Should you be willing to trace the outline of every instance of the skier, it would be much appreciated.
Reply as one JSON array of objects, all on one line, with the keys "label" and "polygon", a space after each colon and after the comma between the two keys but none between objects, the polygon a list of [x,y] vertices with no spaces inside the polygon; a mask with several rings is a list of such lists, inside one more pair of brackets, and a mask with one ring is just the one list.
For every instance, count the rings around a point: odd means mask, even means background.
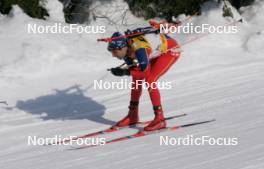
[{"label": "skier", "polygon": [[149,95],[152,103],[155,116],[154,120],[144,128],[145,131],[149,131],[158,130],[166,127],[166,123],[164,119],[164,114],[161,103],[160,93],[156,83],[159,78],[167,72],[172,65],[176,62],[180,55],[179,51],[174,49],[180,48],[175,40],[165,34],[149,34],[128,38],[123,37],[121,38],[115,38],[123,35],[119,32],[115,32],[112,36],[113,40],[108,43],[108,49],[112,54],[112,56],[125,61],[128,66],[127,70],[121,67],[111,68],[111,73],[116,76],[132,75],[132,82],[131,97],[130,101],[129,110],[127,116],[118,122],[115,126],[120,127],[136,124],[139,120],[138,110],[139,100],[142,93],[142,85],[138,84],[143,80],[147,83]]}]

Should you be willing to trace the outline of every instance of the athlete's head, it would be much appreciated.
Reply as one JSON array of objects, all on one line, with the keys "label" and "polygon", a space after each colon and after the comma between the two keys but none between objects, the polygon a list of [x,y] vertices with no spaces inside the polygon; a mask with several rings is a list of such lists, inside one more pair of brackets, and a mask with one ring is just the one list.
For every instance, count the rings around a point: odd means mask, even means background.
[{"label": "athlete's head", "polygon": [[115,57],[119,59],[123,59],[127,54],[128,48],[128,43],[126,38],[121,36],[124,36],[119,32],[115,32],[112,36],[113,40],[110,42],[109,42],[107,50],[111,52],[113,57]]}]

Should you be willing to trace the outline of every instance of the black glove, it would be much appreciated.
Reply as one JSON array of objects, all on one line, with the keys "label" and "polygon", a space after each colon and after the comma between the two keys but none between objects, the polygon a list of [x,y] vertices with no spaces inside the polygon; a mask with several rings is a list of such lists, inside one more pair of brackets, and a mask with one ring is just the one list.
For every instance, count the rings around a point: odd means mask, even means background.
[{"label": "black glove", "polygon": [[121,76],[128,75],[129,77],[130,73],[128,69],[122,69],[119,67],[115,67],[117,68],[111,68],[110,70],[113,75],[117,76]]}]

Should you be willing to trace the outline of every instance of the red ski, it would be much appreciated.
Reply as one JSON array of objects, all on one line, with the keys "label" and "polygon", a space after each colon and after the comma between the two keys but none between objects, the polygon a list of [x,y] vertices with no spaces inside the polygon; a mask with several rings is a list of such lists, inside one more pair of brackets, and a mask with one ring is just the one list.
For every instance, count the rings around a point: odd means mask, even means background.
[{"label": "red ski", "polygon": [[[64,139],[61,141],[53,143],[47,144],[48,145],[58,145],[72,141],[79,139],[87,138],[97,136],[104,134],[110,133],[118,131],[122,129],[134,127],[138,127],[146,125],[150,123],[152,121],[142,121],[144,122],[139,122],[136,124],[123,127],[121,127],[113,126],[107,129],[106,129],[92,133],[76,137],[69,139]],[[169,120],[185,116],[188,114],[180,114],[178,115],[170,116],[165,118],[165,120]]]},{"label": "red ski", "polygon": [[[183,128],[192,126],[196,125],[203,124],[215,121],[215,119],[210,119],[212,120],[207,120],[203,121],[190,123],[181,125],[177,125],[172,127],[168,127],[163,129],[152,131],[139,131],[138,133],[122,137],[111,140],[105,142],[105,145],[108,144],[116,142],[119,142],[131,139],[133,139],[149,135],[163,132],[170,131],[174,131],[180,128]],[[88,148],[95,147],[99,145],[84,145],[86,146],[77,147],[73,147],[70,149],[68,150],[74,150]]]}]

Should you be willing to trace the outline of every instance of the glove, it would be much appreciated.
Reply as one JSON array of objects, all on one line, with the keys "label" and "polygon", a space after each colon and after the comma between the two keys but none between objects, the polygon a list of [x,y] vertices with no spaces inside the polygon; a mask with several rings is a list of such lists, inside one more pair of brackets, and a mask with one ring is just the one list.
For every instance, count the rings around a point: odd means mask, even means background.
[{"label": "glove", "polygon": [[129,77],[130,73],[128,69],[122,69],[119,67],[115,67],[117,68],[111,68],[110,70],[113,75],[117,76],[121,76],[128,75]]}]

